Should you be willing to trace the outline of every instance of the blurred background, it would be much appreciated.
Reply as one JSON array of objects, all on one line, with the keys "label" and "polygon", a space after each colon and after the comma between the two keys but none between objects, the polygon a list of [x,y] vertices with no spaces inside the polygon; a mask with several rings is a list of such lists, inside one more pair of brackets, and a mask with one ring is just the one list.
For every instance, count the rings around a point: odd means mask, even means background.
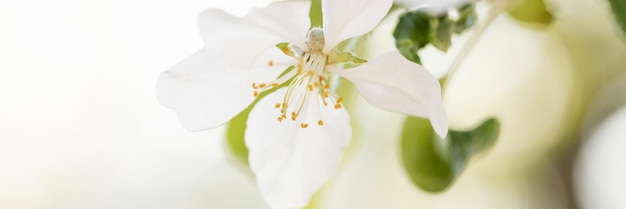
[{"label": "blurred background", "polygon": [[[266,5],[270,0],[152,0],[0,0],[0,208],[13,209],[185,208],[234,209],[268,208],[258,192],[253,177],[247,167],[232,156],[224,143],[224,128],[200,132],[188,132],[181,127],[174,112],[161,106],[155,99],[155,83],[158,75],[203,46],[197,31],[197,16],[202,10],[212,7],[221,8],[236,15],[244,15],[249,8]],[[426,193],[414,186],[404,172],[399,154],[398,138],[403,116],[372,108],[358,97],[352,110],[355,139],[345,156],[340,170],[314,199],[311,208],[335,209],[344,208],[374,209],[447,208],[626,208],[626,98],[626,40],[616,24],[606,0],[545,0],[556,20],[546,28],[517,22],[505,13],[497,17],[450,80],[443,93],[451,127],[461,129],[473,126],[488,116],[497,116],[502,123],[501,134],[495,146],[472,161],[457,182],[446,192],[439,194]],[[441,77],[467,38],[458,37],[447,55],[430,49],[423,56],[424,65]],[[394,49],[391,33],[398,18],[385,19],[372,36],[373,55]]]}]

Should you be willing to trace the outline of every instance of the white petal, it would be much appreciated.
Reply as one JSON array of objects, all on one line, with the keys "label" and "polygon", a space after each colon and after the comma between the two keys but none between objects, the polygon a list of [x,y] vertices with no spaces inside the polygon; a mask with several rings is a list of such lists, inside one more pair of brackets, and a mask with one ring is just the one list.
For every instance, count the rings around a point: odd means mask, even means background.
[{"label": "white petal", "polygon": [[[253,68],[240,69],[212,60],[214,51],[205,49],[199,51],[190,57],[160,75],[157,82],[157,97],[161,104],[176,111],[183,127],[192,131],[210,129],[222,125],[248,106],[254,99],[254,91],[251,86],[253,82],[268,82],[276,78],[287,67],[286,60],[274,55],[281,53],[279,49],[275,48],[266,52]],[[276,57],[276,62],[271,68],[265,57],[271,56]]]},{"label": "white petal", "polygon": [[272,32],[284,39],[283,42],[288,42],[302,47],[306,46],[304,41],[307,33],[310,27],[309,15],[310,1],[283,1],[273,3],[264,8],[256,9],[252,10],[245,18],[245,20],[254,25]]},{"label": "white petal", "polygon": [[392,5],[392,0],[322,0],[323,25],[325,36],[325,43],[324,52],[327,53],[338,44],[342,41],[352,37],[362,35],[372,30],[382,19],[388,12]]},{"label": "white petal", "polygon": [[[246,144],[249,150],[249,162],[252,170],[256,176],[258,185],[262,195],[272,208],[300,208],[306,205],[311,197],[332,175],[336,169],[344,150],[349,143],[351,136],[351,131],[348,114],[343,108],[336,110],[330,105],[326,107],[322,104],[321,99],[317,93],[308,94],[315,97],[307,99],[307,105],[301,113],[301,117],[293,121],[288,118],[280,122],[276,119],[280,116],[280,110],[274,106],[277,102],[281,102],[286,91],[282,89],[265,97],[254,107],[249,116],[246,133]],[[302,128],[300,123],[308,123],[308,128]],[[318,126],[318,120],[323,120],[324,125]]]},{"label": "white petal", "polygon": [[408,7],[423,7],[429,11],[436,13],[444,13],[451,9],[453,9],[461,6],[464,4],[474,2],[474,0],[394,0],[394,3]]},{"label": "white petal", "polygon": [[420,65],[411,62],[407,60],[400,54],[396,52],[391,52],[385,54],[355,68],[342,70],[330,68],[332,72],[348,79],[353,82],[367,101],[371,104],[382,109],[409,115],[429,118],[434,129],[439,136],[446,137],[448,127],[447,116],[442,102],[440,85],[436,78]]},{"label": "white petal", "polygon": [[205,44],[206,49],[216,56],[211,59],[218,60],[234,67],[240,68],[249,67],[265,50],[285,41],[285,39],[269,31],[249,23],[243,19],[235,17],[221,10],[215,9],[208,9],[201,13],[199,19],[199,25],[201,36]]}]

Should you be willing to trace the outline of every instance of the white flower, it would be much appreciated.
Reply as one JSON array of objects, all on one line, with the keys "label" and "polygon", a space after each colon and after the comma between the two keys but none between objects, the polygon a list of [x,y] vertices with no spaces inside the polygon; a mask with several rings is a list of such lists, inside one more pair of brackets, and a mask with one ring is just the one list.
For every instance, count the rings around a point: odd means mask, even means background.
[{"label": "white flower", "polygon": [[187,59],[163,73],[159,78],[157,86],[157,97],[162,104],[176,111],[183,126],[190,130],[202,130],[215,128],[225,123],[247,107],[260,94],[288,82],[288,86],[277,90],[261,99],[251,111],[245,135],[251,169],[255,174],[262,195],[273,208],[294,208],[304,206],[310,198],[335,171],[344,149],[352,138],[348,114],[342,106],[341,98],[332,92],[328,80],[332,74],[342,76],[355,84],[365,99],[374,106],[403,114],[429,118],[436,132],[443,137],[447,134],[447,118],[442,104],[440,86],[436,79],[423,67],[408,61],[397,52],[391,52],[350,69],[338,69],[337,63],[353,61],[357,63],[361,61],[350,53],[336,51],[335,46],[346,39],[364,34],[372,30],[387,13],[392,4],[392,0],[322,0],[323,28],[310,29],[308,17],[310,3],[305,1],[286,1],[274,3],[265,8],[253,10],[244,18],[236,18],[220,10],[210,9],[202,13],[199,20],[201,34],[206,46]]},{"label": "white flower", "polygon": [[451,9],[456,8],[468,3],[475,2],[475,0],[394,0],[394,3],[407,7],[423,7],[429,11],[436,13],[442,13],[446,12]]}]

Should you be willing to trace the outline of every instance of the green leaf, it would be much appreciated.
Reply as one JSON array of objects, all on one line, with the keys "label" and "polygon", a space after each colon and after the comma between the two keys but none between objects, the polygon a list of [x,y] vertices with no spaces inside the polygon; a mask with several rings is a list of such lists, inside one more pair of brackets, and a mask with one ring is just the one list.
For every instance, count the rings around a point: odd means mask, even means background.
[{"label": "green leaf", "polygon": [[[551,14],[547,9],[545,4],[543,0],[523,0],[518,4],[511,8],[508,12],[510,16],[519,21],[523,22],[532,23],[536,23],[546,25],[552,22],[553,18]],[[621,1],[623,0],[616,0]]]},{"label": "green leaf", "polygon": [[616,19],[623,32],[626,33],[626,1],[624,0],[608,0],[610,4],[611,8]]},{"label": "green leaf", "polygon": [[419,64],[421,63],[418,53],[419,50],[430,44],[442,51],[447,51],[451,45],[452,34],[460,34],[466,31],[476,23],[477,19],[474,4],[468,4],[461,7],[456,12],[460,15],[455,19],[450,18],[447,14],[439,15],[433,14],[421,9],[419,9],[402,14],[394,31],[395,44],[400,53],[409,60]]},{"label": "green leaf", "polygon": [[416,51],[425,46],[430,42],[429,38],[431,27],[430,23],[431,19],[436,18],[434,16],[420,10],[415,10],[417,11],[408,12],[400,16],[398,24],[395,29],[393,35],[395,39],[395,43],[398,50],[409,60],[417,63],[421,63]]},{"label": "green leaf", "polygon": [[485,121],[475,128],[467,131],[449,130],[447,139],[442,139],[435,134],[428,119],[413,117],[408,117],[404,124],[401,139],[401,153],[405,169],[413,182],[423,190],[431,192],[441,192],[449,188],[461,173],[472,156],[492,146],[498,138],[500,126],[497,119],[491,118]]}]

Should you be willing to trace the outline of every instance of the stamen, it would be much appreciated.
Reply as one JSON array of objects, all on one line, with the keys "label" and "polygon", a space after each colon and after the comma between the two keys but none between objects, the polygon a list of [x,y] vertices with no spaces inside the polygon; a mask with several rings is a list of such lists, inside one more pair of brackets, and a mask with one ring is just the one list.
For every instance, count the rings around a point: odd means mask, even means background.
[{"label": "stamen", "polygon": [[254,95],[253,93],[254,97],[258,97],[259,93],[258,91],[254,91]]},{"label": "stamen", "polygon": [[[299,121],[301,128],[307,128],[310,123],[301,123],[300,120],[306,120],[307,115],[304,111],[308,108],[307,105],[317,105],[316,102],[307,101],[313,97],[317,98],[322,97],[323,106],[328,106],[329,103],[333,105],[336,110],[342,107],[341,103],[343,99],[341,97],[336,98],[331,92],[329,83],[327,83],[325,70],[328,58],[320,49],[313,49],[309,47],[309,51],[301,51],[300,56],[294,56],[298,63],[291,68],[296,68],[287,72],[274,81],[265,83],[253,83],[253,87],[257,95],[272,88],[276,88],[288,83],[286,91],[281,101],[275,104],[275,108],[280,110],[280,116],[276,119],[280,122],[289,118],[293,121]],[[320,119],[316,122],[310,124],[316,124],[319,126],[324,126],[324,121]],[[290,47],[279,47],[284,51],[293,52]],[[268,66],[275,66],[274,60],[269,60]],[[310,39],[314,41],[307,44],[313,44],[320,43],[321,40],[316,40]]]},{"label": "stamen", "polygon": [[303,64],[302,60],[299,60],[297,67],[297,72],[300,73],[303,71]]},{"label": "stamen", "polygon": [[253,89],[257,89],[258,87],[256,83],[252,83],[252,87]]},{"label": "stamen", "polygon": [[343,100],[342,96],[341,98],[340,96],[336,101],[337,103],[341,103]]}]

